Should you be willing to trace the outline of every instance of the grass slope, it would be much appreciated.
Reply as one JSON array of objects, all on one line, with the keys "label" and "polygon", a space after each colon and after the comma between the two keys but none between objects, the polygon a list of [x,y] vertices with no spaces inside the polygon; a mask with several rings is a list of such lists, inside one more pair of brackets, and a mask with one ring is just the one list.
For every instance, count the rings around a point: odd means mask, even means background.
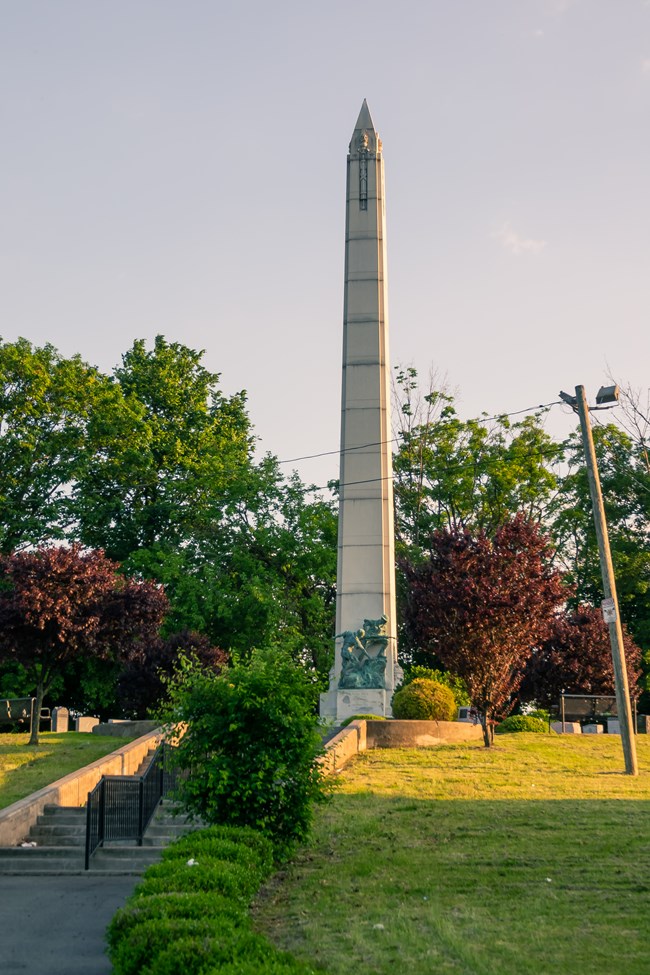
[{"label": "grass slope", "polygon": [[91,763],[128,743],[132,739],[103,737],[83,733],[70,732],[66,733],[41,733],[39,747],[28,747],[29,734],[0,734],[0,810],[70,773]]},{"label": "grass slope", "polygon": [[637,738],[641,775],[635,779],[624,775],[620,739],[614,737],[582,738],[518,734],[502,737],[490,751],[475,742],[424,750],[371,751],[359,757],[342,773],[338,795],[319,813],[312,843],[263,891],[255,907],[256,925],[277,944],[334,975],[355,971],[361,975],[431,975],[599,975],[608,970],[644,975],[649,971],[647,928],[650,900],[650,739]]}]

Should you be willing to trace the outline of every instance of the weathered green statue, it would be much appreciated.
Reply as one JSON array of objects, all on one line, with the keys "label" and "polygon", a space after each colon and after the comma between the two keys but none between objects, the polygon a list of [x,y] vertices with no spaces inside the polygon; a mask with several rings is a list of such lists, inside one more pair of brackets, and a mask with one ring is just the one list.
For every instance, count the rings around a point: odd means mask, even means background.
[{"label": "weathered green statue", "polygon": [[[386,650],[389,638],[383,633],[388,619],[384,614],[379,620],[364,619],[364,626],[356,631],[346,631],[339,635],[343,640],[341,651],[342,664],[339,682],[339,689],[375,688],[380,689],[385,688]],[[369,648],[374,648],[374,653],[369,652]]]}]

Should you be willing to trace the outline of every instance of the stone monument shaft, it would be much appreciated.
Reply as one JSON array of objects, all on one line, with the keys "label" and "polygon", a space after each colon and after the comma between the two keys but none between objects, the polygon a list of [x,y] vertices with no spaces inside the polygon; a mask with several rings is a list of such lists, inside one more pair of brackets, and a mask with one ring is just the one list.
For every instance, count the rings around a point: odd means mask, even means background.
[{"label": "stone monument shaft", "polygon": [[[390,702],[397,677],[393,504],[390,402],[384,176],[382,145],[364,100],[351,140],[347,165],[347,182],[341,438],[335,665],[330,675],[330,694],[323,695],[322,712],[341,719],[360,710],[390,715]],[[383,634],[373,646],[366,645],[363,634],[354,646],[350,637],[367,623],[387,618],[377,633]],[[356,659],[349,658],[357,672],[340,680],[345,667],[346,637]],[[386,660],[383,679],[376,679],[380,665],[363,668],[378,651]]]}]

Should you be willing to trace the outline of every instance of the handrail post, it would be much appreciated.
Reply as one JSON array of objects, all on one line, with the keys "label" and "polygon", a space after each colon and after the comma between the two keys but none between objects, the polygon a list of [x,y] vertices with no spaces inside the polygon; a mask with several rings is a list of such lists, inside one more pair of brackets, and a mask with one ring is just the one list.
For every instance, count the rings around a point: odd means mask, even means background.
[{"label": "handrail post", "polygon": [[91,841],[90,837],[91,831],[91,792],[88,792],[87,803],[86,828],[85,857],[85,871],[89,870],[90,860],[90,849]]},{"label": "handrail post", "polygon": [[98,842],[97,846],[103,846],[105,835],[105,781],[103,775],[100,780],[98,821]]},{"label": "handrail post", "polygon": [[139,808],[138,831],[138,846],[143,846],[144,820],[144,779],[142,776],[139,780]]}]

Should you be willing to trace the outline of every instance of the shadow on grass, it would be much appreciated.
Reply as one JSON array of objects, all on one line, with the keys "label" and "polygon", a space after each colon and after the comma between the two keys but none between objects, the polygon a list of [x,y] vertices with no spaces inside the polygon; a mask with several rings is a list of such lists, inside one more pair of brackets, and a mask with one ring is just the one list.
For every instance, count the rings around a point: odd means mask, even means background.
[{"label": "shadow on grass", "polygon": [[276,943],[321,964],[332,975],[352,970],[379,975],[407,971],[412,975],[491,975],[598,974],[612,968],[630,975],[648,975],[647,918],[650,911],[650,806],[648,800],[540,799],[425,800],[358,793],[338,796],[319,816],[312,844],[303,850],[277,885],[271,885],[260,899],[257,914],[260,925]]}]

